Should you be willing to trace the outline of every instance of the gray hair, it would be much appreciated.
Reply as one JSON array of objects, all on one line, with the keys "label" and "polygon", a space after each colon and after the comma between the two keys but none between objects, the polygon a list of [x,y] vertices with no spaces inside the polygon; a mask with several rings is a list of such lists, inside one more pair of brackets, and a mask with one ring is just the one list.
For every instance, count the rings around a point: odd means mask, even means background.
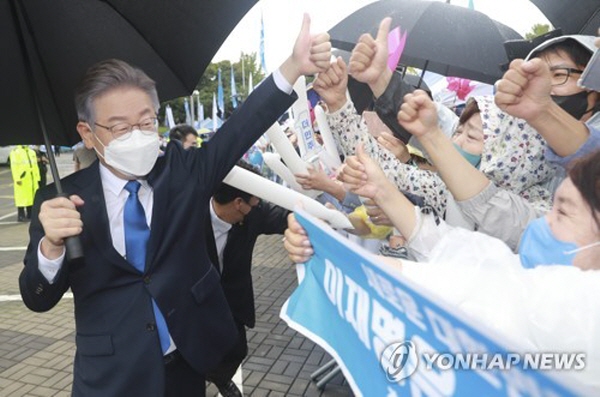
[{"label": "gray hair", "polygon": [[96,98],[113,89],[121,87],[128,87],[137,88],[148,94],[157,112],[159,108],[159,101],[155,82],[144,73],[141,69],[134,67],[123,61],[115,59],[109,59],[97,63],[88,69],[76,88],[75,93],[75,104],[78,117],[80,121],[88,122],[92,126],[95,121],[94,108],[93,103]]}]

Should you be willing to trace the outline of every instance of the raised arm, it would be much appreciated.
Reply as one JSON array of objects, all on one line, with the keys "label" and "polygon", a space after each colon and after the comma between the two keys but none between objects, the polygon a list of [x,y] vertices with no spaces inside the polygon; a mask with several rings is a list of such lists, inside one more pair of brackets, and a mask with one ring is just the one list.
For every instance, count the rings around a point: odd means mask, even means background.
[{"label": "raised arm", "polygon": [[[390,151],[384,146],[378,143],[374,136],[369,133],[366,124],[356,112],[352,103],[346,97],[347,74],[345,62],[339,57],[325,73],[320,73],[313,85],[316,91],[328,105],[327,120],[334,137],[347,157],[354,155],[357,144],[363,144],[369,156],[377,161],[390,180],[393,180],[398,189],[420,196],[440,214],[445,213],[447,192],[443,183],[437,174],[403,163]],[[343,101],[343,106],[338,107]]]},{"label": "raised arm", "polygon": [[398,114],[398,122],[419,139],[421,143],[428,152],[442,179],[456,200],[467,200],[479,194],[490,182],[484,174],[472,166],[455,148],[450,140],[441,130],[438,125],[435,105],[424,91],[418,89],[415,93],[406,95],[401,110]]},{"label": "raised arm", "polygon": [[576,153],[587,140],[590,134],[586,124],[574,118],[554,102],[551,97],[551,85],[550,70],[547,64],[539,57],[528,61],[514,60],[501,80],[496,83],[496,90],[495,101],[498,107],[509,114],[526,120],[547,142],[550,148],[559,156],[566,157]]}]

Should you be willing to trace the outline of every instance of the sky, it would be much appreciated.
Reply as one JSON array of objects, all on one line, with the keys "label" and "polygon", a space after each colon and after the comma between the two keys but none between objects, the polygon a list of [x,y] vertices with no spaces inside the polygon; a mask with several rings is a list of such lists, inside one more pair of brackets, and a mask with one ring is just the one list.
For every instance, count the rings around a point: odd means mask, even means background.
[{"label": "sky", "polygon": [[[372,0],[259,0],[257,4],[249,11],[232,32],[214,58],[213,63],[225,60],[235,61],[239,60],[241,52],[248,53],[259,52],[261,12],[264,20],[265,32],[265,58],[268,72],[271,72],[282,63],[291,52],[296,37],[300,29],[303,13],[308,12],[311,17],[311,32],[316,33],[326,31],[352,12],[374,1]],[[528,0],[473,0],[475,9],[511,27],[522,35],[530,31],[532,26],[537,23],[550,24],[543,14]],[[450,0],[453,5],[467,6],[469,0]]]}]

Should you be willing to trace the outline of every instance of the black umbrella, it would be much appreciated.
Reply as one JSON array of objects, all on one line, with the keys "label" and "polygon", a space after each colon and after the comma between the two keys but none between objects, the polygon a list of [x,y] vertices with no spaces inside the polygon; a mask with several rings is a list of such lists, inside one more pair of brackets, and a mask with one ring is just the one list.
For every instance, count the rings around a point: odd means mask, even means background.
[{"label": "black umbrella", "polygon": [[[0,46],[3,54],[0,61],[0,112],[2,123],[0,145],[29,143],[33,144],[41,142],[41,135],[32,93],[32,76],[42,109],[42,114],[51,141],[55,144],[71,145],[80,140],[75,129],[77,119],[73,102],[74,87],[87,68],[98,61],[109,58],[118,58],[141,68],[156,81],[160,99],[165,100],[191,94],[206,67],[230,32],[257,0],[51,0],[3,0],[0,4]],[[33,76],[27,74],[28,63]]]},{"label": "black umbrella", "polygon": [[73,100],[75,84],[92,64],[108,58],[118,58],[141,68],[156,81],[160,99],[165,100],[190,94],[213,57],[232,29],[257,0],[45,0],[2,0],[0,4],[0,113],[1,126],[0,145],[46,143],[51,169],[58,193],[62,194],[58,173],[49,143],[71,145],[80,140],[75,128],[77,121]]},{"label": "black umbrella", "polygon": [[329,30],[333,47],[351,51],[361,34],[367,32],[375,37],[379,24],[384,17],[392,16],[392,28],[400,26],[403,32],[407,31],[408,35],[400,64],[433,71],[446,76],[456,76],[493,84],[502,74],[500,66],[508,62],[503,44],[506,40],[523,39],[517,32],[477,11],[437,1],[409,0],[382,0],[363,7],[347,17]]},{"label": "black umbrella", "polygon": [[596,35],[600,26],[600,0],[531,0],[532,3],[537,6],[540,10],[552,24],[553,26],[562,30],[563,34],[577,34]]}]

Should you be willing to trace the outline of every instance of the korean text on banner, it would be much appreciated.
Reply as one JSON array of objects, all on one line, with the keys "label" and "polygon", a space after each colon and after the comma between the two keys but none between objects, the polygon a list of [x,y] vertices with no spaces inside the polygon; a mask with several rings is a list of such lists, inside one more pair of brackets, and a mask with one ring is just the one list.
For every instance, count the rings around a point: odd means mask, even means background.
[{"label": "korean text on banner", "polygon": [[[290,326],[319,344],[335,358],[356,395],[361,396],[479,395],[494,396],[519,395],[546,396],[569,396],[577,394],[562,382],[540,371],[524,368],[523,362],[516,362],[517,354],[506,349],[506,341],[480,324],[470,324],[463,315],[439,299],[431,296],[396,270],[378,264],[375,257],[342,237],[322,222],[298,209],[295,216],[308,233],[315,253],[301,273],[303,277],[298,287],[281,309],[281,316]],[[491,363],[476,358],[475,366],[484,368],[467,369],[455,368],[448,362],[451,356],[486,353],[486,357],[505,357],[516,359],[507,367],[488,368]],[[432,361],[440,357],[448,359]]]}]

